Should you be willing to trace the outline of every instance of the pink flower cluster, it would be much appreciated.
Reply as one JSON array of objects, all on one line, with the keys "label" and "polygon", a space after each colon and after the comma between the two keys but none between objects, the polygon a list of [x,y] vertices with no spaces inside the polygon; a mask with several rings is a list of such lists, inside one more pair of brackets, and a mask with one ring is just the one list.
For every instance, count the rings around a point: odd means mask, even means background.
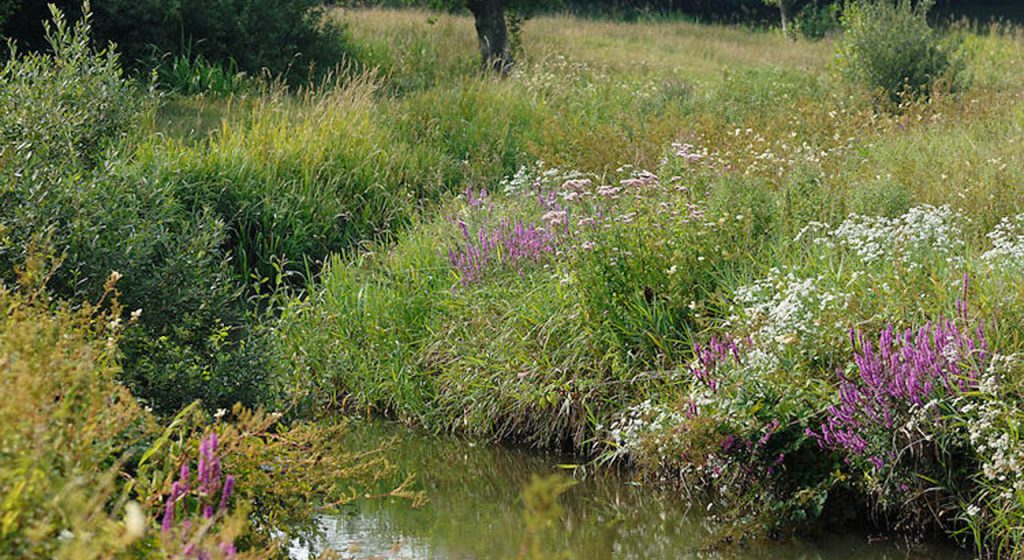
[{"label": "pink flower cluster", "polygon": [[682,159],[688,163],[698,163],[706,157],[706,153],[696,148],[692,145],[687,143],[673,143],[672,147],[675,152],[676,156]]},{"label": "pink flower cluster", "polygon": [[631,177],[620,181],[620,185],[625,189],[637,189],[657,186],[659,180],[656,174],[643,170]]}]

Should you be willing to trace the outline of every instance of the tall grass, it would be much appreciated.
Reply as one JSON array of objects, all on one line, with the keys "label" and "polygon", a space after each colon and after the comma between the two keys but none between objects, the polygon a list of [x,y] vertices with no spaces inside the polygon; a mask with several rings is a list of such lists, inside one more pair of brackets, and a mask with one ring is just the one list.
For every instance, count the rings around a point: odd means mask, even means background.
[{"label": "tall grass", "polygon": [[[979,550],[1020,550],[1013,533],[1012,490],[989,475],[995,457],[976,441],[1013,432],[977,415],[983,401],[970,386],[926,393],[931,404],[878,400],[900,425],[924,438],[885,439],[879,431],[858,432],[879,455],[861,456],[825,437],[830,411],[852,393],[881,387],[865,363],[868,343],[888,332],[918,332],[919,342],[885,346],[922,355],[951,329],[978,329],[992,353],[1006,358],[1020,351],[1019,291],[1015,287],[1020,158],[1013,150],[1023,136],[1015,76],[997,70],[997,60],[1014,69],[1024,47],[1015,32],[969,33],[964,38],[976,79],[971,90],[906,101],[895,111],[882,110],[869,89],[841,82],[830,67],[831,42],[793,44],[769,34],[675,22],[628,24],[549,17],[529,21],[526,28],[527,56],[508,80],[441,78],[459,68],[468,20],[442,17],[433,29],[421,12],[340,11],[368,41],[382,41],[419,25],[417,37],[439,34],[427,58],[437,75],[411,63],[391,75],[406,84],[378,102],[389,106],[400,133],[466,162],[466,173],[448,176],[464,194],[445,197],[391,240],[333,260],[308,298],[293,301],[281,319],[281,352],[292,360],[295,387],[326,405],[372,410],[438,429],[588,451],[606,459],[632,462],[653,475],[674,477],[692,491],[712,490],[738,527],[772,534],[851,513],[836,496],[857,496],[857,515],[870,511],[906,521],[897,528],[917,533],[935,527],[963,535],[974,529]],[[541,227],[554,252],[526,260],[493,256],[468,259],[513,223],[527,232]],[[988,354],[975,356],[966,343],[937,362],[935,379],[949,379],[953,369],[988,372]],[[989,396],[1018,403],[1016,366],[1008,367]],[[981,422],[987,430],[971,439],[960,427]],[[763,515],[744,514],[752,501],[762,505]]]},{"label": "tall grass", "polygon": [[420,149],[399,140],[379,122],[373,97],[377,85],[370,77],[336,89],[308,93],[298,99],[282,94],[261,98],[243,113],[223,122],[218,132],[207,142],[196,144],[157,141],[143,148],[138,164],[155,171],[160,180],[172,186],[185,204],[194,209],[209,208],[222,218],[231,233],[228,243],[237,268],[246,281],[274,280],[283,270],[294,273],[317,267],[329,253],[345,250],[359,240],[372,237],[394,223],[408,220],[420,197],[429,198],[438,188],[438,180],[431,176]]},{"label": "tall grass", "polygon": [[[124,380],[138,396],[169,414],[197,397],[225,410],[232,402],[295,403],[311,414],[349,406],[440,429],[578,450],[672,476],[692,491],[711,490],[736,507],[732,520],[773,532],[843,511],[835,496],[857,496],[859,505],[914,521],[910,530],[976,531],[979,548],[1022,546],[1012,525],[1020,514],[1002,469],[1017,469],[977,442],[1010,441],[1016,416],[991,411],[1020,401],[1015,353],[1020,352],[1020,142],[1024,133],[1017,69],[1024,47],[1016,31],[963,32],[976,77],[972,90],[907,101],[895,111],[880,110],[870,90],[839,81],[829,67],[831,42],[791,43],[774,34],[681,22],[621,23],[544,16],[526,24],[527,55],[506,80],[477,74],[470,19],[405,11],[345,10],[332,16],[348,22],[365,61],[380,68],[301,90],[267,89],[220,97],[174,98],[151,116],[137,109],[146,98],[120,75],[116,55],[91,51],[86,28],[61,29],[54,55],[14,56],[3,72],[0,175],[5,183],[0,261],[24,268],[35,245],[65,256],[49,283],[49,293],[72,302],[100,298],[111,270],[124,274],[121,321],[141,308],[122,341]],[[861,457],[821,427],[853,391],[878,392],[878,368],[864,368],[867,342],[896,331],[937,335],[934,323],[979,331],[990,346],[982,359],[953,346],[928,379],[948,380],[953,366],[986,372],[997,355],[999,383],[913,393],[933,404],[877,401],[923,439],[886,440],[878,429],[858,433],[877,454]],[[298,508],[253,466],[249,480],[294,512]],[[190,428],[159,439],[160,445],[200,439]],[[921,345],[888,342],[886,348],[935,357]],[[245,442],[302,467],[301,455]],[[739,506],[752,503],[767,514],[749,517]],[[259,426],[272,417],[237,413]]]}]

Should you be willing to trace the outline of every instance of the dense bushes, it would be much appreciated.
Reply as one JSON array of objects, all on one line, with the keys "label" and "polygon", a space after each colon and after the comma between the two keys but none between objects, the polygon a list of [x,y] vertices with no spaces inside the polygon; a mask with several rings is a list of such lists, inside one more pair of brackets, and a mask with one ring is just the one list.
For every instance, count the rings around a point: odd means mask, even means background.
[{"label": "dense bushes", "polygon": [[[49,286],[55,296],[74,300],[95,296],[111,270],[124,275],[122,302],[130,310],[142,309],[138,325],[127,333],[121,346],[125,356],[124,378],[139,397],[164,413],[200,397],[211,407],[272,402],[275,385],[267,376],[260,312],[247,298],[285,288],[302,288],[331,253],[346,252],[364,240],[385,237],[413,220],[418,208],[467,180],[487,184],[512,171],[522,160],[525,131],[534,125],[533,102],[523,100],[515,112],[492,112],[489,105],[514,101],[510,91],[472,85],[456,95],[461,103],[438,104],[434,95],[408,99],[408,107],[377,98],[378,80],[371,77],[325,86],[300,98],[281,91],[244,105],[249,110],[226,119],[215,137],[196,144],[140,135],[151,99],[122,77],[114,51],[94,52],[89,45],[90,19],[69,27],[59,15],[52,36],[53,54],[15,53],[5,65],[0,97],[7,109],[0,119],[4,148],[2,223],[6,231],[1,263],[9,269],[23,260],[32,244],[64,257]],[[395,107],[415,113],[416,119],[401,118]]]},{"label": "dense bushes", "polygon": [[794,28],[801,36],[810,39],[821,39],[839,30],[839,15],[842,9],[838,3],[824,3],[815,2],[804,7],[796,16],[794,20]]},{"label": "dense bushes", "polygon": [[435,95],[407,100],[416,120],[400,119],[392,104],[377,99],[378,79],[367,77],[297,96],[279,91],[244,106],[250,109],[226,119],[217,135],[199,144],[140,137],[150,99],[122,77],[114,51],[93,52],[89,44],[90,19],[69,27],[59,15],[52,35],[53,55],[15,53],[4,69],[0,98],[9,109],[0,118],[4,147],[2,223],[6,231],[1,263],[9,269],[22,261],[33,244],[64,257],[49,286],[55,296],[75,300],[95,296],[111,270],[124,275],[122,301],[129,310],[142,309],[138,325],[127,333],[121,346],[125,356],[124,378],[139,397],[164,413],[200,397],[211,407],[272,402],[275,385],[267,376],[260,308],[247,300],[284,288],[302,288],[331,253],[346,252],[363,241],[386,236],[413,220],[417,210],[446,190],[469,180],[483,184],[495,181],[521,164],[525,131],[533,125],[532,102],[520,100],[517,112],[490,112],[489,106],[512,100],[511,92],[473,85],[457,95],[461,103],[437,105]]},{"label": "dense bushes", "polygon": [[[102,46],[110,42],[116,43],[124,61],[132,67],[160,65],[165,54],[195,58],[201,57],[219,64],[228,64],[231,60],[242,71],[257,75],[266,68],[275,75],[284,74],[293,79],[306,79],[311,65],[326,71],[342,60],[346,52],[343,30],[323,19],[323,3],[317,0],[219,0],[214,2],[186,0],[167,2],[158,0],[142,1],[108,0],[95,3],[95,42]],[[0,19],[2,33],[30,50],[47,48],[42,25],[50,17],[45,2],[23,0],[14,3],[13,13],[6,20]],[[81,1],[56,1],[57,6],[74,18],[81,14]]]},{"label": "dense bushes", "polygon": [[[778,23],[778,9],[774,3],[761,0],[564,0],[549,4],[553,11],[567,9],[582,17],[606,16],[629,21],[677,14],[703,21],[711,21],[741,23]],[[941,15],[952,19],[965,17],[979,19],[1010,19],[1019,22],[1024,15],[1011,0],[971,0],[967,1],[943,1],[937,9]],[[827,29],[816,25],[824,23],[831,8],[843,4],[842,0],[790,0],[793,13],[799,14],[796,22],[801,33],[808,28],[799,24],[799,19],[817,20],[814,28],[818,30]],[[344,0],[339,4],[355,6],[416,7],[436,6],[436,0]],[[809,36],[818,36],[817,30]]]},{"label": "dense bushes", "polygon": [[167,186],[130,167],[131,137],[141,119],[145,98],[120,76],[117,57],[111,50],[94,54],[89,45],[87,18],[70,28],[58,14],[51,36],[54,55],[18,54],[5,64],[0,77],[1,129],[3,145],[1,222],[4,232],[0,263],[7,279],[33,248],[60,256],[62,263],[48,284],[54,296],[71,300],[92,299],[102,292],[104,279],[114,270],[124,277],[122,302],[130,311],[141,310],[139,324],[125,338],[126,379],[138,395],[163,412],[172,411],[201,395],[211,406],[258,401],[266,383],[250,346],[243,349],[243,316],[238,287],[223,257],[224,227],[213,213],[186,209]]},{"label": "dense bushes", "polygon": [[928,94],[935,88],[955,89],[963,85],[963,70],[956,44],[946,37],[941,36],[928,25],[927,13],[934,4],[933,0],[913,3],[909,0],[866,0],[847,4],[842,15],[843,38],[840,48],[840,66],[845,75],[852,80],[882,93],[894,102],[898,102],[905,96]]},{"label": "dense bushes", "polygon": [[129,131],[143,107],[143,96],[122,78],[119,55],[113,50],[93,51],[89,43],[90,19],[86,18],[72,27],[58,11],[52,23],[46,24],[46,37],[53,51],[52,57],[30,54],[21,57],[16,45],[3,65],[0,100],[5,107],[1,129],[9,150],[23,143],[32,145],[19,159],[8,155],[8,164],[27,166],[33,164],[55,170],[65,166],[76,168],[93,168],[102,160],[108,149],[115,147]]}]

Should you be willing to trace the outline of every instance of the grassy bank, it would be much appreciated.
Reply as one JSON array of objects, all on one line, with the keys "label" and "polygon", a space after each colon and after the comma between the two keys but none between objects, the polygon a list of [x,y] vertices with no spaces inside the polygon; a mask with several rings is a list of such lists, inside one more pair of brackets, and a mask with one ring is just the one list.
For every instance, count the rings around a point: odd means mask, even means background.
[{"label": "grassy bank", "polygon": [[[676,22],[620,23],[551,16],[528,21],[518,63],[507,79],[479,75],[470,19],[415,11],[335,10],[326,16],[344,24],[352,64],[303,89],[238,76],[189,96],[153,92],[123,75],[117,53],[95,50],[86,24],[57,26],[52,53],[13,54],[0,75],[0,276],[8,319],[0,338],[9,362],[2,379],[34,409],[68,402],[72,415],[101,416],[104,440],[77,462],[104,491],[103,504],[84,509],[78,496],[35,521],[38,506],[77,481],[56,450],[69,438],[60,411],[32,417],[5,434],[4,449],[53,475],[39,479],[31,469],[0,470],[4,490],[42,479],[39,492],[14,505],[3,544],[16,554],[52,555],[73,511],[111,526],[100,549],[173,551],[192,537],[181,516],[224,528],[206,547],[235,542],[261,552],[273,527],[300,516],[301,487],[324,485],[323,503],[339,503],[380,464],[330,447],[331,434],[302,421],[341,410],[370,411],[436,430],[579,451],[712,496],[729,514],[726,532],[778,535],[854,518],[919,536],[939,530],[986,554],[1014,557],[1021,552],[1019,408],[1024,222],[1022,218],[1024,39],[1016,28],[951,29],[936,38],[929,64],[959,44],[967,72],[904,97],[845,80],[852,62],[834,57],[841,40],[791,41],[774,32]],[[192,450],[212,462],[210,433],[216,433],[251,511],[210,501],[228,483],[207,473],[205,490],[190,494]],[[149,539],[119,533],[130,501],[143,508]],[[276,461],[314,477],[279,486],[263,467]],[[279,417],[233,407],[237,403],[287,412],[291,425],[276,427]],[[24,446],[33,433],[52,434],[38,457]],[[33,394],[32,376],[52,369],[55,377]],[[50,325],[27,342],[19,337],[31,323]],[[246,514],[257,530],[241,537]]]},{"label": "grassy bank", "polygon": [[[175,159],[153,160],[146,125],[159,98],[122,74],[117,52],[93,49],[88,20],[69,22],[57,13],[50,31],[52,52],[12,52],[0,68],[0,352],[0,424],[0,556],[15,558],[281,558],[282,531],[305,536],[317,531],[310,506],[334,509],[359,495],[392,468],[377,452],[350,454],[336,443],[343,426],[298,422],[261,407],[287,410],[269,373],[269,318],[232,260],[250,255],[249,246],[239,249],[232,207],[216,206],[217,177],[196,181],[195,169],[214,161],[236,180],[248,173],[210,151],[205,159],[182,148]],[[241,189],[225,198],[246,200]]]},{"label": "grassy bank", "polygon": [[[627,24],[540,18],[527,24],[525,60],[507,81],[473,80],[475,91],[502,94],[474,98],[474,114],[529,114],[520,127],[506,128],[519,156],[464,184],[394,238],[330,260],[314,292],[286,308],[280,329],[285,354],[294,358],[291,385],[329,405],[368,409],[437,429],[587,451],[603,459],[631,462],[652,475],[668,475],[692,492],[708,491],[736,506],[735,526],[770,534],[796,530],[817,519],[867,518],[917,535],[937,527],[987,551],[1017,551],[1015,405],[1019,400],[1020,292],[1016,287],[1023,122],[1018,90],[1023,45],[1016,30],[965,33],[972,88],[885,109],[875,97],[838,79],[830,43],[787,42],[778,35],[680,23]],[[450,85],[468,66],[469,21],[445,16],[430,24],[418,12],[338,12],[381,64],[391,115],[410,111],[419,132],[436,122],[421,115],[459,105],[464,86]],[[438,139],[474,129],[473,117],[447,117],[453,127]],[[746,514],[751,499],[762,504],[763,515]],[[462,148],[471,166],[487,160]]]}]

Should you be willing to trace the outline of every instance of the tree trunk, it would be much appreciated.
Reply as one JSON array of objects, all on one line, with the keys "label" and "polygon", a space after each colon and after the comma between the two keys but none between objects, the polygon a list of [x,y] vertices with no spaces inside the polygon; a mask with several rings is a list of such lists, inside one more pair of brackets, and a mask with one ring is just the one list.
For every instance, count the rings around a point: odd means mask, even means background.
[{"label": "tree trunk", "polygon": [[503,76],[507,74],[513,62],[505,16],[503,0],[467,0],[467,6],[474,16],[480,51],[482,67],[486,70],[499,72]]},{"label": "tree trunk", "polygon": [[782,31],[785,37],[790,37],[788,25],[789,21],[789,0],[778,0],[781,20]]}]

